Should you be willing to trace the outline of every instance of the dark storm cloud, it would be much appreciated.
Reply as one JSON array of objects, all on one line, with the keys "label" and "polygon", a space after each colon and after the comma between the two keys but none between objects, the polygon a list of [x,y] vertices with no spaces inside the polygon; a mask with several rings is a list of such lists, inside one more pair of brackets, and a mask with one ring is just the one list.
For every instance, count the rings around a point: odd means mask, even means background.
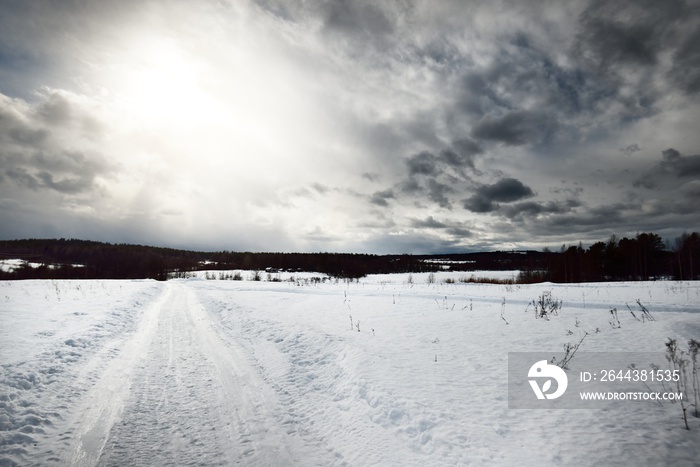
[{"label": "dark storm cloud", "polygon": [[[407,178],[395,185],[396,190],[404,195],[426,199],[445,209],[452,209],[452,203],[450,196],[462,190],[467,186],[473,185],[472,176],[481,173],[476,167],[476,159],[485,152],[479,144],[468,138],[461,138],[454,141],[448,146],[438,151],[437,155],[430,151],[422,151],[405,158],[404,162],[407,174]],[[384,201],[372,196],[371,203],[382,205]]]},{"label": "dark storm cloud", "polygon": [[[0,182],[11,180],[16,187],[34,190],[45,189],[67,195],[74,195],[94,191],[96,177],[103,175],[107,176],[111,167],[100,153],[90,148],[69,150],[62,148],[61,140],[65,138],[57,129],[73,122],[79,113],[65,97],[49,94],[37,105],[36,110],[22,106],[18,102],[3,97],[0,101],[0,175],[4,175]],[[3,190],[12,189],[8,186],[0,186]]]},{"label": "dark storm cloud", "polygon": [[448,185],[441,183],[436,180],[431,178],[432,179],[428,179],[427,186],[429,199],[441,207],[446,208],[451,208],[451,204],[449,199],[448,199],[447,195],[454,192],[454,189]]},{"label": "dark storm cloud", "polygon": [[483,185],[477,189],[477,194],[498,202],[511,202],[533,196],[534,194],[531,188],[526,186],[519,180],[512,178],[504,178],[491,185]]},{"label": "dark storm cloud", "polygon": [[[90,162],[86,157],[79,153],[58,153],[48,155],[48,157],[30,157],[25,160],[12,163],[5,169],[4,174],[20,187],[36,190],[44,188],[65,194],[77,194],[92,191],[95,177],[100,173],[100,166]],[[43,168],[50,168],[53,172],[41,170]],[[61,167],[60,171],[57,167]]]},{"label": "dark storm cloud", "polygon": [[700,176],[700,155],[684,156],[678,151],[670,147],[669,149],[662,151],[662,157],[663,159],[660,164],[660,167],[666,171],[676,174],[679,178],[686,177],[693,177]]},{"label": "dark storm cloud", "polygon": [[468,210],[474,213],[488,213],[494,211],[498,208],[498,204],[489,199],[479,195],[474,195],[469,198],[463,201],[463,207]]},{"label": "dark storm cloud", "polygon": [[453,44],[445,37],[434,37],[421,47],[416,47],[417,54],[425,58],[428,63],[432,62],[439,65],[448,66],[462,59],[462,55],[457,47]]},{"label": "dark storm cloud", "polygon": [[645,67],[657,64],[659,60],[659,54],[668,47],[673,47],[678,39],[678,21],[685,20],[691,13],[698,14],[688,8],[690,4],[682,0],[656,1],[639,1],[627,0],[612,2],[597,0],[592,2],[580,17],[580,27],[577,36],[576,49],[583,60],[589,63],[602,73],[619,70],[620,66],[628,65]]},{"label": "dark storm cloud", "polygon": [[[696,200],[700,199],[700,180],[695,180],[684,185],[680,188],[680,192],[687,198],[690,200]],[[696,209],[700,209],[700,205],[697,203],[693,203],[694,206],[696,206]]]},{"label": "dark storm cloud", "polygon": [[7,157],[0,151],[0,161],[4,167],[4,174],[15,182],[18,186],[34,190],[41,189],[48,189],[65,194],[75,194],[91,192],[96,188],[95,183],[96,177],[105,173],[109,167],[99,155],[88,156],[79,152],[68,152],[58,151],[38,154],[26,154],[19,157]]},{"label": "dark storm cloud", "polygon": [[499,202],[507,203],[534,196],[534,192],[520,181],[513,178],[504,178],[491,185],[483,185],[476,189],[476,193],[469,198],[463,201],[463,206],[468,210],[477,213],[485,213],[494,211],[499,208]]},{"label": "dark storm cloud", "polygon": [[672,88],[687,94],[697,93],[700,88],[700,53],[697,46],[700,35],[696,26],[700,11],[692,2],[680,0],[660,1],[640,1],[625,0],[612,2],[592,1],[580,17],[578,30],[572,51],[578,67],[590,76],[589,82],[594,83],[600,98],[596,100],[596,107],[600,110],[603,106],[616,110],[617,122],[622,125],[657,114],[661,98]]},{"label": "dark storm cloud", "polygon": [[436,229],[452,237],[456,242],[460,239],[468,238],[472,237],[473,233],[469,229],[465,228],[459,223],[449,223],[437,220],[433,216],[429,216],[424,219],[412,219],[410,223],[411,227],[418,229]]},{"label": "dark storm cloud", "polygon": [[[670,214],[674,214],[685,217],[687,219],[695,226],[697,221],[692,221],[700,212],[700,205],[697,201],[697,195],[700,191],[697,186],[693,187],[685,187],[679,191],[680,196],[676,199],[665,201],[662,208],[658,210],[658,215],[662,216],[666,216]],[[688,219],[688,216],[693,216],[692,218]],[[695,230],[694,226],[689,228]]]},{"label": "dark storm cloud", "polygon": [[423,192],[423,188],[419,182],[414,178],[409,178],[398,184],[398,187],[401,192],[406,195],[416,196],[419,195]]},{"label": "dark storm cloud", "polygon": [[657,186],[656,178],[657,178],[656,174],[652,173],[648,173],[644,175],[633,181],[633,186],[637,188],[641,188],[652,189]]},{"label": "dark storm cloud", "polygon": [[627,146],[623,148],[620,148],[620,152],[621,152],[626,155],[631,155],[637,152],[641,151],[641,149],[638,144],[634,143]]},{"label": "dark storm cloud", "polygon": [[684,156],[674,148],[670,148],[662,151],[662,156],[661,161],[655,164],[653,168],[647,171],[633,182],[633,186],[651,189],[658,188],[663,182],[676,183],[668,180],[669,176],[675,179],[691,178],[700,176],[700,155]]},{"label": "dark storm cloud", "polygon": [[39,172],[35,176],[44,183],[42,185],[62,193],[71,194],[75,194],[83,192],[90,189],[92,186],[94,178],[91,174],[81,174],[73,178],[65,178],[59,179],[55,178],[53,174],[48,172]]},{"label": "dark storm cloud", "polygon": [[477,156],[484,153],[484,150],[474,141],[468,138],[463,138],[455,141],[450,148],[444,149],[439,153],[439,159],[447,165],[459,171],[467,169],[475,172],[475,160]]},{"label": "dark storm cloud", "polygon": [[499,212],[511,219],[516,219],[526,217],[531,218],[535,218],[541,215],[569,213],[580,204],[574,200],[570,200],[565,202],[556,202],[552,201],[543,203],[531,201],[502,206]]},{"label": "dark storm cloud", "polygon": [[452,227],[445,230],[450,235],[454,237],[461,238],[469,238],[473,236],[473,232],[467,229],[463,228],[456,227]]},{"label": "dark storm cloud", "polygon": [[564,67],[551,56],[551,51],[529,40],[530,32],[514,32],[504,38],[489,65],[484,67],[469,67],[459,81],[454,116],[455,120],[469,122],[472,137],[487,142],[497,142],[516,146],[528,144],[548,143],[563,129],[576,133],[577,127],[568,128],[572,115],[589,112],[605,96],[603,90],[597,89],[585,71],[576,66]]},{"label": "dark storm cloud", "polygon": [[494,118],[487,117],[481,120],[472,130],[472,136],[477,139],[498,142],[514,146],[540,142],[551,137],[557,126],[556,121],[550,116],[542,112],[514,111],[500,117]]},{"label": "dark storm cloud", "polygon": [[577,229],[584,231],[593,228],[612,228],[623,225],[628,221],[628,213],[639,211],[639,206],[634,204],[614,203],[616,204],[597,206],[589,209],[585,212],[572,215],[553,216],[547,219],[543,227],[547,228],[568,229],[566,228]]},{"label": "dark storm cloud", "polygon": [[419,228],[426,228],[443,229],[447,227],[445,223],[438,221],[431,216],[426,217],[428,218],[422,219],[413,219],[411,222],[412,227]]},{"label": "dark storm cloud", "polygon": [[[425,178],[423,185],[416,178],[409,178],[396,186],[404,196],[405,195],[422,199],[426,198],[439,206],[447,209],[451,209],[451,202],[448,196],[456,191],[449,185],[441,182],[433,177]],[[371,198],[372,203],[384,206],[387,199],[383,199],[375,193]],[[388,190],[384,191],[393,193],[393,190]]]},{"label": "dark storm cloud", "polygon": [[[467,138],[461,138],[454,141],[452,145],[455,151],[456,151],[463,157],[473,157],[484,152],[483,148],[482,148],[475,142]],[[473,163],[469,165],[473,165]]]},{"label": "dark storm cloud", "polygon": [[664,162],[669,163],[673,163],[680,160],[682,156],[680,152],[673,148],[668,148],[670,149],[664,150],[662,152],[662,158]]},{"label": "dark storm cloud", "polygon": [[[5,170],[4,174],[0,174],[0,176],[4,175],[9,179],[14,181],[17,184],[22,186],[27,187],[33,190],[40,188],[40,184],[38,178],[28,172],[28,170],[22,167],[13,167]],[[2,178],[0,178],[0,182],[2,182]]]},{"label": "dark storm cloud", "polygon": [[[700,88],[700,65],[700,53],[697,45],[700,35],[694,25],[700,14],[700,9],[691,9],[683,1],[657,2],[595,2],[585,7],[575,26],[568,49],[569,61],[565,66],[526,29],[505,33],[489,64],[484,67],[466,67],[458,89],[458,99],[453,109],[455,121],[464,122],[471,126],[471,137],[480,142],[492,142],[515,146],[531,144],[547,144],[554,140],[575,141],[594,130],[602,134],[616,131],[632,122],[655,115],[660,111],[658,104],[669,84],[674,84],[690,94]],[[662,57],[672,56],[672,68]],[[595,118],[607,114],[605,121]]]},{"label": "dark storm cloud", "polygon": [[453,151],[454,150],[446,149],[440,152],[440,156],[446,164],[456,167],[460,167],[467,166],[473,168],[473,162],[471,159],[465,158]]},{"label": "dark storm cloud", "polygon": [[629,63],[643,65],[651,65],[656,62],[659,45],[658,40],[655,36],[655,29],[653,24],[625,24],[614,19],[595,16],[585,16],[582,22],[583,28],[579,39],[582,55],[594,61],[596,66],[602,70],[621,64]]},{"label": "dark storm cloud", "polygon": [[393,23],[392,18],[377,5],[370,3],[364,3],[347,0],[330,1],[324,6],[325,14],[325,25],[328,29],[340,32],[345,35],[358,36],[363,39],[370,38],[376,39],[391,34],[393,30]]},{"label": "dark storm cloud", "polygon": [[449,168],[456,169],[459,173],[463,173],[467,169],[471,171],[475,171],[475,163],[476,157],[484,152],[482,148],[475,142],[467,137],[454,141],[451,146],[439,151],[437,156],[429,151],[422,151],[409,157],[405,160],[408,170],[409,176],[421,175],[430,176],[434,176],[444,172]]},{"label": "dark storm cloud", "polygon": [[696,31],[686,39],[684,43],[678,48],[673,57],[673,66],[669,73],[672,80],[679,88],[687,94],[697,94],[700,90],[700,47],[697,46],[700,44],[700,29],[696,29]]},{"label": "dark storm cloud", "polygon": [[423,151],[408,158],[406,162],[410,176],[417,175],[434,175],[438,173],[437,159],[433,154],[427,151]]},{"label": "dark storm cloud", "polygon": [[370,196],[370,202],[378,206],[385,207],[389,206],[388,201],[390,199],[394,199],[395,197],[393,190],[385,190],[376,192]]},{"label": "dark storm cloud", "polygon": [[497,90],[501,80],[500,73],[507,70],[508,66],[502,66],[495,69],[482,70],[478,71],[469,71],[463,79],[461,92],[463,93],[459,102],[459,111],[463,112],[470,116],[477,117],[481,116],[495,108],[503,108],[507,109],[512,107],[505,96],[501,96],[501,93]]}]

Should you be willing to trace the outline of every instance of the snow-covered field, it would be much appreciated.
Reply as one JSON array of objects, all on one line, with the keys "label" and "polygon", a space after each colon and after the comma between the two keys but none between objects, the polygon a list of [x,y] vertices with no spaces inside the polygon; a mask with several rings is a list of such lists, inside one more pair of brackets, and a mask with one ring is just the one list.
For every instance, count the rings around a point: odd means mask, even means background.
[{"label": "snow-covered field", "polygon": [[[689,417],[690,432],[684,428],[679,403],[631,402],[595,410],[525,410],[508,408],[508,352],[539,351],[561,354],[563,345],[589,332],[579,351],[625,351],[664,352],[666,339],[672,336],[684,347],[689,338],[700,339],[700,282],[656,282],[581,284],[496,285],[458,282],[471,274],[436,273],[434,284],[423,274],[370,276],[355,282],[310,280],[314,275],[296,275],[295,281],[267,282],[192,279],[168,281],[0,281],[0,465],[417,465],[698,465],[700,457],[700,419]],[[560,313],[549,320],[535,319],[531,302],[545,291],[564,302]],[[657,320],[644,322],[634,319],[626,305],[637,311],[636,299],[645,305]],[[619,326],[610,325],[612,307],[619,311]],[[575,356],[568,371],[573,376],[577,372]]]}]

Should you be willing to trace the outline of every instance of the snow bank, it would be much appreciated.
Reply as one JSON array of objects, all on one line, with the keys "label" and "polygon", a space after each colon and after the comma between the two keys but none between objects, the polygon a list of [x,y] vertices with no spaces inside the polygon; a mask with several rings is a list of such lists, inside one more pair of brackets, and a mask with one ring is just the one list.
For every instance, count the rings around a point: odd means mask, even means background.
[{"label": "snow bank", "polygon": [[83,396],[110,359],[118,350],[115,344],[125,335],[134,331],[143,306],[160,292],[154,281],[8,281],[0,284],[0,465],[25,464],[53,458],[43,453],[37,457],[37,444],[69,415],[79,399]]}]

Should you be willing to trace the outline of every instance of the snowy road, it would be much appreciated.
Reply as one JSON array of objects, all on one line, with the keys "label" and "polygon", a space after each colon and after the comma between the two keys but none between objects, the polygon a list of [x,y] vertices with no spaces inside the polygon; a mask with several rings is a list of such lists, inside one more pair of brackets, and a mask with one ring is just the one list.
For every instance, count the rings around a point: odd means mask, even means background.
[{"label": "snowy road", "polygon": [[[294,441],[273,420],[279,413],[274,394],[265,391],[265,387],[230,342],[224,342],[192,290],[181,284],[169,283],[166,287],[161,298],[147,310],[138,332],[127,342],[125,350],[103,375],[87,399],[88,410],[76,420],[75,430],[78,442],[68,461],[72,465],[231,465],[239,463],[262,465],[288,465],[296,463],[293,448]],[[107,405],[92,402],[109,400]]]}]

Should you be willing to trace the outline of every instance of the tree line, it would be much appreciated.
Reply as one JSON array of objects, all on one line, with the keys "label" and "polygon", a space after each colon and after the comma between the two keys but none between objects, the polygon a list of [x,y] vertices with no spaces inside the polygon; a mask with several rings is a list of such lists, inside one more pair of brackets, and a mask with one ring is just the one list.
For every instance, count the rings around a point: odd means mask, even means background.
[{"label": "tree line", "polygon": [[117,244],[71,239],[33,239],[0,241],[0,259],[21,259],[35,264],[0,272],[0,280],[25,279],[151,279],[164,280],[174,275],[199,270],[266,270],[315,272],[342,278],[359,278],[368,274],[413,272],[495,270],[520,270],[518,281],[524,283],[548,281],[555,282],[580,282],[665,279],[688,280],[700,279],[700,235],[693,231],[666,242],[656,233],[641,233],[632,238],[612,236],[606,241],[599,241],[584,249],[582,244],[561,247],[559,251],[504,251],[435,255],[386,255],[335,253],[230,252],[232,251],[202,252],[128,244]]},{"label": "tree line", "polygon": [[26,265],[10,272],[0,272],[0,279],[142,279],[149,278],[166,280],[168,271],[182,267],[192,268],[197,265],[200,257],[198,253],[188,251],[139,245],[115,244],[73,239],[27,239],[23,240],[0,241],[0,259],[23,259],[35,266]]},{"label": "tree line", "polygon": [[152,279],[165,280],[171,275],[205,269],[222,270],[238,269],[263,270],[267,269],[316,272],[336,277],[357,278],[372,273],[389,273],[435,271],[437,267],[410,255],[383,256],[366,254],[308,253],[204,252],[126,244],[117,244],[71,239],[25,239],[21,240],[0,241],[0,259],[21,259],[34,264],[16,268],[11,271],[0,271],[0,280],[23,279]]},{"label": "tree line", "polygon": [[580,245],[562,246],[559,252],[546,251],[547,257],[544,267],[526,268],[521,274],[521,282],[538,282],[542,281],[563,282],[581,282],[655,280],[660,279],[691,280],[700,279],[700,236],[697,232],[685,233],[671,241],[665,242],[659,235],[652,233],[637,234],[634,238],[612,236],[606,241],[598,241],[586,249]]}]

